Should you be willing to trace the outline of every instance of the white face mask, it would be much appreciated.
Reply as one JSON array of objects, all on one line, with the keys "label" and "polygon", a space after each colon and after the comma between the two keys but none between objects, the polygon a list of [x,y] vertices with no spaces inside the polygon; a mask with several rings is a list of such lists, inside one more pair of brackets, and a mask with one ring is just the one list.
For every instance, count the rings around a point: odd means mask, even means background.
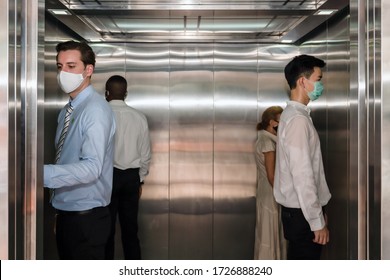
[{"label": "white face mask", "polygon": [[57,76],[57,79],[60,86],[63,91],[68,94],[70,93],[79,87],[84,80],[85,79],[82,74],[76,74],[68,72],[62,71],[60,71]]}]

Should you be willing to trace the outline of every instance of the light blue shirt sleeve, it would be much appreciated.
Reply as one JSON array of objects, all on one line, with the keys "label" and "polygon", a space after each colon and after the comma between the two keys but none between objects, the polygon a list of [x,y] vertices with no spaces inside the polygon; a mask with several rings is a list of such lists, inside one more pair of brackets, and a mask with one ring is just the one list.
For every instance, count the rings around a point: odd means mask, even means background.
[{"label": "light blue shirt sleeve", "polygon": [[[45,187],[54,188],[58,188],[80,184],[84,184],[92,182],[99,178],[101,174],[106,152],[110,139],[110,135],[111,125],[107,116],[100,108],[95,108],[95,116],[92,118],[88,116],[84,116],[83,127],[82,137],[78,137],[73,134],[72,137],[67,138],[67,146],[63,148],[61,156],[60,164],[54,165],[46,165],[44,168],[45,174],[44,183]],[[61,162],[71,162],[67,164]],[[68,151],[72,149],[75,151]]]},{"label": "light blue shirt sleeve", "polygon": [[[90,87],[81,93],[72,103],[74,110],[71,116],[71,121],[61,154],[61,156],[57,164],[49,164],[44,166],[44,187],[55,189],[55,194],[51,204],[57,209],[72,211],[79,211],[108,205],[110,201],[112,186],[114,136],[115,130],[115,121],[113,113],[107,102]],[[59,122],[59,126],[57,129],[56,142],[58,142],[59,135],[62,129],[62,124],[63,119],[60,113]]]}]

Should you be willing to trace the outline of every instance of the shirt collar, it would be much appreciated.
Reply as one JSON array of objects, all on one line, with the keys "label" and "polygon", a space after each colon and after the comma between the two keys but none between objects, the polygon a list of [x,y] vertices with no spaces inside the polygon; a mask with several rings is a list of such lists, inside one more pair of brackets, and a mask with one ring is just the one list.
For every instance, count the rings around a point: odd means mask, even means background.
[{"label": "shirt collar", "polygon": [[299,102],[290,100],[290,101],[287,102],[287,104],[292,106],[298,109],[306,111],[309,116],[311,112],[311,111],[307,106]]},{"label": "shirt collar", "polygon": [[85,100],[89,96],[94,92],[92,85],[90,85],[87,87],[76,96],[77,97],[73,99],[69,99],[69,101],[72,107],[75,108]]},{"label": "shirt collar", "polygon": [[114,99],[110,101],[109,100],[109,104],[114,105],[126,105],[126,102],[124,100]]}]

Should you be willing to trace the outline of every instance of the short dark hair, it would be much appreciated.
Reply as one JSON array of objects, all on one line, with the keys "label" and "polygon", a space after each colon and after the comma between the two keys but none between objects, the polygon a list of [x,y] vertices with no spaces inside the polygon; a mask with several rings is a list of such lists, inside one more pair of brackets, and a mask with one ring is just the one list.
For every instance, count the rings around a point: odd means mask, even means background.
[{"label": "short dark hair", "polygon": [[309,78],[314,71],[314,67],[322,68],[327,64],[322,60],[313,56],[307,55],[301,55],[293,58],[286,66],[284,70],[286,80],[289,85],[290,89],[295,89],[297,80],[302,76]]},{"label": "short dark hair", "polygon": [[85,66],[86,65],[90,64],[94,66],[95,66],[96,61],[95,56],[95,54],[90,46],[85,42],[78,42],[71,40],[72,41],[61,42],[56,46],[57,56],[58,58],[58,53],[62,51],[73,50],[79,50],[81,54],[81,59]]},{"label": "short dark hair", "polygon": [[124,99],[126,95],[127,91],[127,80],[123,77],[119,75],[113,75],[106,81],[106,85],[105,86],[106,90],[110,92],[111,97],[114,99]]}]

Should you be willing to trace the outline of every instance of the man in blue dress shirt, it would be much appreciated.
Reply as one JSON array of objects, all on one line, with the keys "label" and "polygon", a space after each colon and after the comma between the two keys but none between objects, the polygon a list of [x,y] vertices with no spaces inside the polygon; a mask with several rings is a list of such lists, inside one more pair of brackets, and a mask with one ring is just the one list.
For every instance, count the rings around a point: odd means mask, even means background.
[{"label": "man in blue dress shirt", "polygon": [[105,247],[108,239],[110,228],[110,214],[107,206],[110,202],[112,188],[115,121],[114,115],[108,103],[94,89],[91,84],[91,78],[95,65],[95,55],[90,46],[83,42],[68,41],[60,43],[56,46],[57,56],[58,82],[63,91],[69,95],[69,103],[61,111],[58,118],[58,124],[55,141],[57,151],[55,164],[44,165],[44,186],[52,190],[51,204],[56,210],[56,238],[58,251],[60,259],[105,259]]}]

